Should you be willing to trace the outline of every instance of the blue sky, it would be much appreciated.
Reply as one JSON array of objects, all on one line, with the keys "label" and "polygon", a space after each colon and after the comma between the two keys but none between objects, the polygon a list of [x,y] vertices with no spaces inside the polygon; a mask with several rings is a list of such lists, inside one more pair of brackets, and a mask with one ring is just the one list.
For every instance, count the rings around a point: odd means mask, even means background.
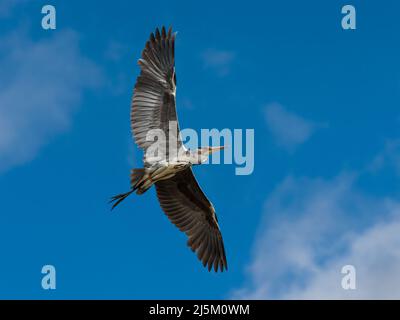
[{"label": "blue sky", "polygon": [[[352,1],[357,13],[357,30],[342,30],[341,23],[343,1],[250,1],[234,4],[230,1],[153,1],[152,5],[116,0],[109,3],[94,1],[51,1],[57,11],[57,30],[41,29],[41,7],[49,2],[0,0],[0,192],[1,196],[0,227],[1,258],[0,271],[0,298],[64,298],[301,298],[330,297],[337,298],[400,297],[400,253],[398,248],[400,229],[400,77],[399,4],[394,1]],[[181,128],[255,128],[255,170],[251,176],[235,176],[234,165],[215,165],[195,168],[197,178],[216,208],[225,242],[230,271],[222,274],[208,273],[186,246],[185,236],[172,226],[159,207],[154,190],[140,197],[132,197],[111,213],[107,202],[110,196],[128,189],[130,168],[140,166],[141,154],[130,138],[129,111],[132,89],[139,70],[136,62],[151,31],[162,24],[171,25],[177,30],[176,54],[178,110]],[[340,288],[341,265],[353,264],[357,271],[357,291],[345,291]],[[41,267],[47,264],[55,265],[57,272],[57,290],[46,291],[41,288]]]}]

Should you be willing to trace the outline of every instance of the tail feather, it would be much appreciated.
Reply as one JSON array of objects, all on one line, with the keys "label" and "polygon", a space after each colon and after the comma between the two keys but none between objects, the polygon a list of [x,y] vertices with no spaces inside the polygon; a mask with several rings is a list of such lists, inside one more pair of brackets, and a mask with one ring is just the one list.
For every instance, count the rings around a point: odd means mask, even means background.
[{"label": "tail feather", "polygon": [[131,186],[133,189],[137,189],[138,186],[145,173],[145,169],[144,168],[140,168],[138,169],[132,169],[131,171],[130,180]]},{"label": "tail feather", "polygon": [[112,210],[121,202],[133,192],[135,191],[133,189],[128,192],[116,195],[117,196],[113,196],[109,202],[110,203],[114,203],[111,209]]},{"label": "tail feather", "polygon": [[125,193],[122,193],[112,197],[109,203],[113,203],[113,205],[111,209],[112,210],[120,203],[132,193],[136,190],[137,190],[141,183],[141,181],[145,173],[144,167],[139,169],[133,169],[130,176],[131,190]]}]

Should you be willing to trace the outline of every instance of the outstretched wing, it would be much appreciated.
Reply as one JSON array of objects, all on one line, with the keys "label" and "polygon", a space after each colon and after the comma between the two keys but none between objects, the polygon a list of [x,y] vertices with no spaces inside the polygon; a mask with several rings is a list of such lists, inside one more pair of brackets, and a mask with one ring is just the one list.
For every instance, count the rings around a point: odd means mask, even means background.
[{"label": "outstretched wing", "polygon": [[214,208],[201,189],[195,178],[191,168],[179,172],[173,177],[169,179],[159,181],[155,183],[158,197],[161,207],[171,221],[175,225],[188,236],[188,246],[194,251],[205,267],[207,265],[209,271],[213,266],[215,271],[227,269],[227,263],[223,241]]},{"label": "outstretched wing", "polygon": [[[174,64],[174,45],[176,33],[172,33],[171,27],[167,33],[163,26],[161,34],[157,27],[156,32],[151,34],[142,53],[142,57],[138,62],[141,68],[141,72],[137,79],[131,106],[131,127],[134,138],[139,147],[146,151],[153,141],[147,141],[146,137],[150,130],[161,129],[165,136],[167,145],[169,141],[168,136],[175,135],[169,139],[175,139],[178,150],[182,145],[179,135],[179,128],[177,122],[177,118],[175,100],[176,84],[176,80]],[[176,125],[170,134],[170,121],[176,122]],[[166,154],[168,154],[169,147],[166,145]]]}]

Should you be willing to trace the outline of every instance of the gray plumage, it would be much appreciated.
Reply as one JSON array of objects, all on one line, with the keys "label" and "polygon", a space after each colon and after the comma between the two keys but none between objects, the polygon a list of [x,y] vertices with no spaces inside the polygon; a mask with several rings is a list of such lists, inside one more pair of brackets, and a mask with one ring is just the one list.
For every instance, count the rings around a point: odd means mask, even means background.
[{"label": "gray plumage", "polygon": [[[170,130],[170,121],[177,123],[176,104],[176,82],[174,48],[176,33],[172,33],[171,27],[167,33],[163,26],[161,32],[157,29],[149,38],[138,62],[141,70],[136,82],[131,106],[131,128],[134,139],[137,144],[144,152],[144,168],[133,169],[131,173],[131,191],[112,197],[113,208],[133,192],[140,194],[144,193],[154,184],[161,207],[171,222],[187,235],[188,239],[187,244],[209,270],[222,271],[227,270],[227,261],[223,241],[214,207],[202,191],[192,171],[192,166],[203,163],[212,152],[222,149],[224,147],[207,147],[198,149],[193,152],[185,148],[180,138],[178,124],[175,130]],[[146,139],[149,130],[162,130],[166,136],[166,145],[160,150],[162,157],[157,159],[148,156],[147,152],[152,143]],[[170,141],[174,142],[171,147]]]}]

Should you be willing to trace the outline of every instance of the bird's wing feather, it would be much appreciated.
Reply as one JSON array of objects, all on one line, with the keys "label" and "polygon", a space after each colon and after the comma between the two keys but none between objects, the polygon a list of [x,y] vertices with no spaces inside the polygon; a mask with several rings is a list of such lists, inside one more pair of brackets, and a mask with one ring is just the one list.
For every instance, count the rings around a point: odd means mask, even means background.
[{"label": "bird's wing feather", "polygon": [[141,72],[136,81],[131,107],[131,127],[134,138],[139,147],[145,150],[150,146],[153,141],[146,141],[146,136],[151,129],[161,129],[164,133],[166,137],[166,144],[169,140],[168,137],[176,132],[177,149],[182,145],[179,135],[179,129],[178,124],[173,132],[169,133],[169,121],[175,121],[177,125],[177,118],[175,102],[176,82],[174,63],[174,46],[176,33],[172,33],[171,27],[167,33],[163,26],[161,32],[157,29],[150,36],[142,53],[142,57],[138,62],[141,68]]},{"label": "bird's wing feather", "polygon": [[188,236],[188,244],[205,266],[207,265],[210,271],[213,266],[215,271],[227,269],[227,263],[223,241],[214,208],[201,189],[195,178],[191,168],[179,172],[173,177],[169,179],[159,181],[155,183],[159,201],[162,208],[172,223]]}]

